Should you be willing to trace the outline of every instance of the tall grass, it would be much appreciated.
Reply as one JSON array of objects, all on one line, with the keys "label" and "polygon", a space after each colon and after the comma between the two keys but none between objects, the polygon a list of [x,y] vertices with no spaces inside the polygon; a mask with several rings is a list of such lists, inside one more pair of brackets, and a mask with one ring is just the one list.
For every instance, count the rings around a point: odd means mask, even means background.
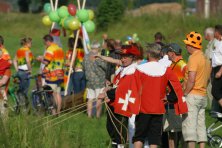
[{"label": "tall grass", "polygon": [[[26,147],[39,148],[70,148],[103,148],[108,146],[109,142],[109,137],[105,128],[105,115],[100,120],[92,119],[88,119],[85,114],[80,114],[80,115],[69,119],[57,125],[52,127],[53,123],[49,122],[52,118],[47,118],[39,121],[43,117],[38,117],[31,115],[27,116],[21,115],[15,115],[10,112],[10,116],[6,124],[0,124],[0,147],[5,147],[22,148]],[[133,33],[137,33],[143,45],[147,42],[153,42],[153,37],[156,31],[162,32],[166,38],[166,42],[177,42],[183,49],[185,49],[182,41],[187,33],[191,31],[198,31],[203,35],[204,27],[213,26],[220,23],[222,19],[216,18],[211,18],[207,20],[195,17],[196,16],[175,16],[168,14],[159,15],[145,16],[138,17],[126,16],[121,21],[111,25],[107,31],[109,37],[125,40],[127,35],[132,35]],[[35,56],[42,54],[44,47],[42,37],[49,32],[49,28],[42,25],[41,21],[42,15],[40,14],[24,14],[11,13],[7,14],[0,14],[1,21],[0,22],[0,35],[4,36],[5,40],[5,45],[13,58],[16,51],[20,46],[20,37],[29,36],[33,38],[33,45],[32,50]],[[101,35],[105,32],[97,32],[90,34],[91,40],[101,40]],[[209,117],[207,110],[207,125],[213,122],[213,118]],[[68,38],[62,37],[64,49],[67,49],[66,43]],[[37,72],[39,65],[36,63],[33,70],[33,74]],[[55,120],[59,121],[74,114],[73,113]],[[46,122],[48,123],[39,128],[35,128]],[[184,50],[184,55],[186,57],[186,51]],[[221,130],[218,134],[222,135]],[[204,46],[206,45],[206,41],[204,41]],[[32,122],[38,120],[38,122]]]}]

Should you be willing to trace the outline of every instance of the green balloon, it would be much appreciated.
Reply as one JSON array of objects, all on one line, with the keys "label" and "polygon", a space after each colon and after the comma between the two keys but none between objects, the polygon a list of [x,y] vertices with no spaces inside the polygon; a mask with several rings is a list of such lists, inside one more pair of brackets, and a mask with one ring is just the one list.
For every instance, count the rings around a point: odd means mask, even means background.
[{"label": "green balloon", "polygon": [[69,29],[69,22],[75,17],[70,16],[66,18],[65,18],[64,22],[64,26],[62,26],[66,29]]},{"label": "green balloon", "polygon": [[93,21],[89,20],[83,24],[85,28],[88,33],[91,33],[95,31],[95,23]]},{"label": "green balloon", "polygon": [[74,18],[70,19],[70,20],[68,25],[70,30],[76,30],[80,28],[81,24],[77,18]]},{"label": "green balloon", "polygon": [[43,8],[45,13],[49,14],[50,13],[52,9],[51,8],[51,4],[49,3],[45,3]]},{"label": "green balloon", "polygon": [[87,10],[89,15],[89,19],[92,20],[93,20],[94,16],[94,14],[93,10]]},{"label": "green balloon", "polygon": [[81,22],[85,22],[89,20],[89,15],[87,10],[83,9],[77,11],[77,16]]},{"label": "green balloon", "polygon": [[57,11],[51,11],[49,15],[50,20],[53,22],[59,22],[60,20],[60,18]]},{"label": "green balloon", "polygon": [[69,15],[68,8],[65,6],[61,6],[58,10],[58,14],[60,18],[63,18],[68,16]]}]

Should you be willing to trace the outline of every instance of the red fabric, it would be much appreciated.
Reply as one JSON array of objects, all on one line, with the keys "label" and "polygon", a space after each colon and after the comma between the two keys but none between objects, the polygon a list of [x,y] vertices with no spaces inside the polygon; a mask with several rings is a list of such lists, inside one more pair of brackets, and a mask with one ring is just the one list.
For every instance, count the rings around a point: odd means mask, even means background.
[{"label": "red fabric", "polygon": [[132,113],[131,113],[134,108],[139,106],[138,97],[139,97],[136,85],[135,84],[135,78],[134,74],[130,74],[132,75],[126,75],[121,78],[119,82],[119,84],[116,90],[114,105],[114,112],[118,114],[120,114],[124,116],[131,117],[132,115]]},{"label": "red fabric", "polygon": [[137,70],[135,73],[136,80],[137,86],[139,89],[140,98],[141,103],[140,107],[133,107],[137,110],[132,110],[132,113],[137,114],[140,112],[142,113],[149,114],[164,114],[165,112],[165,108],[163,100],[165,98],[166,94],[166,89],[168,81],[171,83],[176,93],[178,98],[178,102],[175,105],[176,114],[182,114],[187,112],[188,111],[187,107],[186,102],[183,102],[182,99],[183,94],[181,85],[178,79],[174,73],[172,72],[171,68],[167,68],[166,72],[163,76],[155,77],[149,76]]},{"label": "red fabric", "polygon": [[3,76],[8,68],[9,69],[10,69],[11,63],[8,62],[8,60],[0,59],[0,76]]},{"label": "red fabric", "polygon": [[125,48],[121,49],[121,54],[131,54],[136,56],[140,56],[140,52],[138,48],[135,46],[131,45],[131,48],[127,49],[123,49]]},{"label": "red fabric", "polygon": [[50,34],[50,35],[55,36],[60,36],[60,30],[58,29],[52,29],[52,30]]}]

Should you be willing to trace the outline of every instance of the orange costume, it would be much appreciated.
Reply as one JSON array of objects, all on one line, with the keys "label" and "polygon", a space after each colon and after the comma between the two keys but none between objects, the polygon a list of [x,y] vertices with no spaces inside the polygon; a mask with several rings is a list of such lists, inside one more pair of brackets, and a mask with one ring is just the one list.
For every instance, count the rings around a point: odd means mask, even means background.
[{"label": "orange costume", "polygon": [[46,49],[46,52],[44,56],[44,61],[48,62],[49,64],[46,65],[44,69],[45,77],[47,83],[52,83],[57,84],[62,82],[63,80],[64,74],[63,70],[64,58],[64,53],[62,49],[57,44],[53,43]]},{"label": "orange costume", "polygon": [[185,73],[187,68],[186,63],[183,59],[182,56],[180,56],[171,64],[171,68],[176,75],[182,85],[183,81],[184,82]]},{"label": "orange costume", "polygon": [[[26,59],[26,52],[29,52],[29,58],[32,64],[33,60],[33,55],[31,51],[28,47],[21,47],[21,48],[17,50],[16,54],[18,63],[18,66],[23,66],[27,64]],[[24,69],[27,70],[29,69]]]}]

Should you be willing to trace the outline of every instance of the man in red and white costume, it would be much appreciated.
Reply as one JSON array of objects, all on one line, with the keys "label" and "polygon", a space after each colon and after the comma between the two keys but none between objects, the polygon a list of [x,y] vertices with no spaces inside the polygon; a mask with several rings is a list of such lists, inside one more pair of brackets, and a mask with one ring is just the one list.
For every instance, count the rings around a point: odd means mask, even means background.
[{"label": "man in red and white costume", "polygon": [[184,98],[183,96],[182,87],[176,75],[172,72],[171,68],[166,66],[165,64],[161,64],[158,60],[160,59],[160,51],[155,49],[156,48],[152,48],[148,50],[147,56],[149,62],[141,65],[138,65],[135,74],[137,87],[139,96],[137,100],[135,100],[135,105],[129,104],[128,111],[132,113],[137,114],[135,122],[136,128],[135,134],[133,138],[134,146],[136,148],[142,148],[145,139],[147,138],[149,142],[151,148],[156,148],[161,143],[162,129],[162,122],[163,114],[165,113],[165,109],[164,104],[166,100],[166,90],[168,82],[172,85],[173,88],[176,93],[178,100],[174,105],[176,114],[182,114],[187,113],[188,109]]},{"label": "man in red and white costume", "polygon": [[[132,116],[132,112],[128,112],[128,105],[130,104],[134,104],[138,97],[137,88],[135,84],[135,80],[134,73],[135,72],[137,63],[136,62],[137,58],[140,54],[140,53],[136,46],[130,45],[124,45],[120,51],[118,52],[121,56],[121,60],[122,64],[121,67],[116,70],[115,76],[113,84],[113,88],[109,90],[106,92],[108,100],[108,106],[111,111],[111,115],[108,111],[107,118],[107,130],[112,140],[112,147],[115,148],[124,148],[128,140],[127,138],[128,124],[128,117]],[[104,98],[101,94],[99,98]]]}]

